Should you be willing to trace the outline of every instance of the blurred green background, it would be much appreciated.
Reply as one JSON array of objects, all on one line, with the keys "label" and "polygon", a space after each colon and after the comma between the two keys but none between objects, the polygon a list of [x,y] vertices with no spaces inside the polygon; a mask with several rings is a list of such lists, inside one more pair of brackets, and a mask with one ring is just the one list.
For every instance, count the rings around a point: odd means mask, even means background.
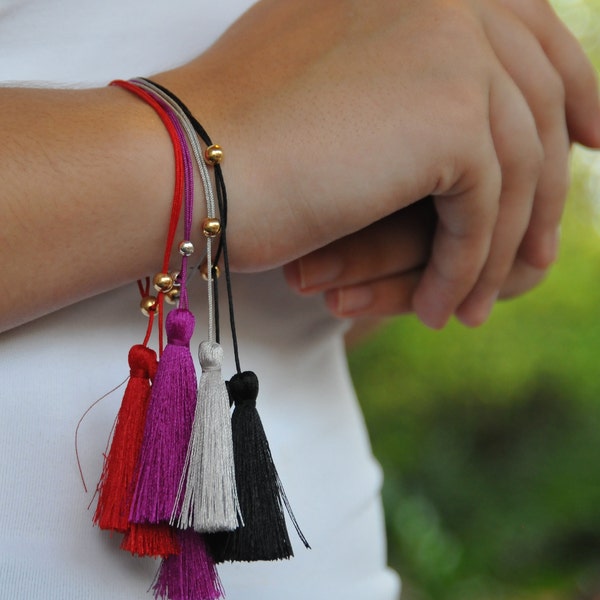
[{"label": "blurred green background", "polygon": [[[453,322],[442,332],[429,331],[412,317],[398,318],[351,353],[350,365],[372,437],[374,450],[385,470],[384,499],[388,526],[390,563],[401,573],[404,584],[403,600],[600,600],[600,314],[600,156],[577,149],[573,158],[573,184],[564,220],[561,256],[545,283],[522,298],[497,305],[488,324],[473,331]],[[554,5],[600,68],[600,0],[555,0]]]}]

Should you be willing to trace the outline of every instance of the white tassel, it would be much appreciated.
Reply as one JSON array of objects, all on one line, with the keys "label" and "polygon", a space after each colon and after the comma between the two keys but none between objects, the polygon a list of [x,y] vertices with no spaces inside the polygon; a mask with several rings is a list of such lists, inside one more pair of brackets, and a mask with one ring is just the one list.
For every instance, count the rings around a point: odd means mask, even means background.
[{"label": "white tassel", "polygon": [[243,524],[238,501],[235,477],[229,397],[221,372],[223,353],[222,347],[216,342],[203,341],[199,348],[199,357],[202,370],[198,392],[198,400],[186,463],[180,487],[183,500],[179,517],[174,520],[179,528],[185,529],[190,527],[199,532],[231,531]]}]

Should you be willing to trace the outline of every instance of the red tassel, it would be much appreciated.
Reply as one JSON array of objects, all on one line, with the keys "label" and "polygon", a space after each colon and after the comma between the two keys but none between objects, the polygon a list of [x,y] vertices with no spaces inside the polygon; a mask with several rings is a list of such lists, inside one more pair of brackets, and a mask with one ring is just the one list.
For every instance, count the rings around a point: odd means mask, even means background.
[{"label": "red tassel", "polygon": [[180,546],[176,534],[175,529],[166,523],[154,524],[136,524],[132,523],[123,540],[120,547],[124,550],[141,557],[145,556],[160,557],[166,558],[166,557],[179,554],[180,550]]},{"label": "red tassel", "polygon": [[110,449],[105,458],[103,470],[97,489],[99,495],[97,507],[94,516],[94,522],[102,529],[125,532],[129,529],[129,516],[133,493],[133,478],[142,443],[147,409],[150,393],[150,382],[156,373],[157,365],[156,352],[142,345],[134,345],[129,353],[130,377],[117,418]]}]

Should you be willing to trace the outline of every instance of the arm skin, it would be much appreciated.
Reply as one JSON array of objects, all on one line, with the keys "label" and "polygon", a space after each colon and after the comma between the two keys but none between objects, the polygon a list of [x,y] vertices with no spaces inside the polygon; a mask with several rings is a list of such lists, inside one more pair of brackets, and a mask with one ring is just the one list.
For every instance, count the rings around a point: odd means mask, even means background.
[{"label": "arm skin", "polygon": [[0,302],[0,329],[7,329],[68,304],[113,288],[156,270],[162,261],[173,185],[173,160],[168,135],[154,112],[122,89],[112,88],[96,90],[5,89],[0,89],[0,207],[0,255],[6,284]]},{"label": "arm skin", "polygon": [[[411,0],[370,3],[348,0],[262,0],[234,24],[214,46],[189,64],[153,77],[183,98],[226,153],[224,168],[230,199],[229,241],[233,268],[240,271],[269,269],[344,243],[343,257],[368,251],[378,230],[388,240],[387,255],[397,255],[405,208],[430,195],[436,214],[434,234],[426,218],[416,238],[413,265],[403,259],[379,272],[375,255],[367,273],[355,269],[351,281],[374,289],[380,313],[389,315],[391,303],[408,293],[411,307],[427,325],[441,328],[453,313],[470,325],[482,322],[519,265],[542,272],[556,257],[558,226],[568,183],[569,142],[600,146],[600,112],[594,74],[581,49],[543,0]],[[150,108],[122,90],[110,88],[84,91],[0,89],[0,254],[6,286],[0,301],[0,331],[61,307],[156,271],[161,262],[173,184],[170,140]],[[305,286],[304,291],[326,291],[334,313],[336,291],[349,283],[343,277],[325,287]],[[512,286],[518,292],[531,286],[536,278],[529,275]],[[409,293],[403,278],[411,270]]]}]

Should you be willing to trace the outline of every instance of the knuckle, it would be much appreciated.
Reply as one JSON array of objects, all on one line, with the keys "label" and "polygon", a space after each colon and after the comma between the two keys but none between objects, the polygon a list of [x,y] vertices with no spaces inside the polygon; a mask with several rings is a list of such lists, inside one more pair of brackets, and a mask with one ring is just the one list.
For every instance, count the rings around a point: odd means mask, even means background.
[{"label": "knuckle", "polygon": [[531,140],[530,146],[525,156],[524,160],[525,171],[533,177],[539,178],[544,167],[545,159],[545,149],[540,139],[537,136]]},{"label": "knuckle", "polygon": [[492,143],[488,139],[480,140],[480,144],[472,144],[472,153],[470,158],[471,166],[470,172],[472,175],[471,185],[479,190],[481,196],[495,202],[500,196],[502,188],[503,175],[501,162]]},{"label": "knuckle", "polygon": [[462,297],[473,285],[477,279],[480,271],[480,265],[470,260],[465,260],[457,261],[454,256],[438,256],[430,262],[433,273],[439,281],[444,282],[445,287],[454,290],[455,294]]},{"label": "knuckle", "polygon": [[560,75],[562,76],[561,83],[564,89],[564,100],[565,104],[572,104],[579,105],[583,103],[586,98],[595,98],[597,94],[598,84],[598,75],[592,64],[587,56],[583,51],[578,41],[571,32],[567,31],[566,35],[563,39],[563,49],[561,61],[559,64]]},{"label": "knuckle", "polygon": [[555,210],[549,212],[549,216],[553,224],[559,220],[562,212],[562,207],[566,199],[570,187],[571,179],[570,170],[567,163],[559,166],[549,163],[546,167],[544,172],[539,190],[549,196],[554,202]]},{"label": "knuckle", "polygon": [[543,75],[542,73],[540,88],[544,90],[544,96],[556,105],[564,107],[566,99],[566,91],[563,79],[557,71],[553,69],[548,69]]},{"label": "knuckle", "polygon": [[502,188],[502,182],[503,178],[502,171],[502,167],[498,157],[495,152],[490,154],[485,166],[489,182],[490,194],[496,197],[500,196]]},{"label": "knuckle", "polygon": [[536,86],[534,91],[532,108],[538,130],[544,135],[556,131],[563,130],[566,138],[565,119],[565,112],[567,97],[564,81],[558,72],[552,68],[548,68],[539,74],[539,79],[540,83]]},{"label": "knuckle", "polygon": [[509,160],[510,165],[520,172],[522,176],[530,180],[538,180],[541,176],[544,169],[546,154],[543,144],[535,132],[534,134],[523,135],[519,141],[515,144],[515,150]]}]

